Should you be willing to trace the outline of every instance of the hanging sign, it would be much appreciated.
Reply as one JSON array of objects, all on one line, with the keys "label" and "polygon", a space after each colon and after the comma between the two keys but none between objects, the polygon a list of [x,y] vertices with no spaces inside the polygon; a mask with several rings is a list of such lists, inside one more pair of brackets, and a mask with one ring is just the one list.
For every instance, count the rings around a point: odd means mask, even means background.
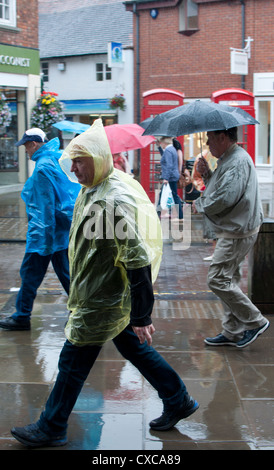
[{"label": "hanging sign", "polygon": [[113,42],[109,42],[108,45],[108,66],[111,67],[122,67],[124,66],[123,59],[123,48],[121,43]]},{"label": "hanging sign", "polygon": [[248,73],[248,55],[246,51],[242,50],[232,49],[231,52],[231,74],[247,75]]}]

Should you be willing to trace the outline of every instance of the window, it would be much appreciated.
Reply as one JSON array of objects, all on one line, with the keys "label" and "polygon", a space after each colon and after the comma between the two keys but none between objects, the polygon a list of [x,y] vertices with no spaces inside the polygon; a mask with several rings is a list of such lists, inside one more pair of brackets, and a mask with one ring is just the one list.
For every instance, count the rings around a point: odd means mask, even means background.
[{"label": "window", "polygon": [[258,100],[258,121],[260,122],[260,126],[256,126],[257,135],[256,140],[257,147],[256,156],[256,164],[270,164],[271,156],[271,144],[272,146],[271,138],[272,140],[271,131],[271,100]]},{"label": "window", "polygon": [[101,63],[97,63],[96,66],[96,81],[111,80],[111,68],[106,64]]},{"label": "window", "polygon": [[48,62],[42,62],[41,65],[42,78],[43,82],[48,82],[49,80],[49,66]]},{"label": "window", "polygon": [[19,101],[18,96],[18,92],[14,90],[5,88],[6,89],[0,89],[0,95],[4,95],[5,99],[5,104],[7,104],[11,113],[11,119],[8,125],[0,128],[0,173],[5,172],[17,172],[19,168],[18,167],[18,148],[14,145],[18,139],[18,105]]},{"label": "window", "polygon": [[10,26],[15,27],[16,25],[16,0],[0,0],[0,26]]},{"label": "window", "polygon": [[179,32],[186,34],[191,34],[196,31],[198,30],[198,6],[194,1],[190,0],[184,0],[180,3],[179,8]]}]

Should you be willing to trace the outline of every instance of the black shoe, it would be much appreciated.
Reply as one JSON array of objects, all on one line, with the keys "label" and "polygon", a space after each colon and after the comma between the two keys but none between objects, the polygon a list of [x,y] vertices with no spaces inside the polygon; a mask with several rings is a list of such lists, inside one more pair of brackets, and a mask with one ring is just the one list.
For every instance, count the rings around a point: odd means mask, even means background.
[{"label": "black shoe", "polygon": [[173,427],[176,423],[182,419],[186,418],[195,412],[199,407],[198,402],[191,397],[187,397],[189,398],[183,402],[182,406],[178,410],[178,407],[174,408],[164,411],[160,417],[153,420],[149,423],[150,427],[154,430],[162,431],[167,430]]},{"label": "black shoe", "polygon": [[6,329],[7,330],[18,331],[29,330],[31,329],[30,322],[31,321],[26,321],[20,322],[15,320],[11,317],[6,317],[8,318],[0,319],[0,328]]},{"label": "black shoe", "polygon": [[235,342],[230,340],[223,335],[221,334],[220,334],[215,337],[210,338],[206,338],[204,341],[207,345],[214,346],[222,346],[224,345],[235,346],[238,344]]},{"label": "black shoe", "polygon": [[243,337],[236,345],[239,348],[243,348],[247,346],[256,340],[258,336],[264,332],[269,326],[269,322],[267,319],[267,322],[261,327],[256,329],[248,330],[245,331]]},{"label": "black shoe", "polygon": [[24,427],[15,427],[11,429],[11,434],[21,443],[26,446],[31,447],[53,447],[62,446],[67,444],[67,439],[66,435],[54,437],[46,434],[39,428],[37,423],[33,423]]}]

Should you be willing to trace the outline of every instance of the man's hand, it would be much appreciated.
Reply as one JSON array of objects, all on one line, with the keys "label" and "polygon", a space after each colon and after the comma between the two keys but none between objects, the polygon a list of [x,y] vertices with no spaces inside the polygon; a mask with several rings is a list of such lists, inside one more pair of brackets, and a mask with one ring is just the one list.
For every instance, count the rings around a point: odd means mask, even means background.
[{"label": "man's hand", "polygon": [[153,324],[150,324],[150,325],[142,327],[131,326],[134,332],[138,337],[140,341],[141,344],[143,344],[146,340],[149,346],[151,346],[152,342],[152,335],[155,331]]}]

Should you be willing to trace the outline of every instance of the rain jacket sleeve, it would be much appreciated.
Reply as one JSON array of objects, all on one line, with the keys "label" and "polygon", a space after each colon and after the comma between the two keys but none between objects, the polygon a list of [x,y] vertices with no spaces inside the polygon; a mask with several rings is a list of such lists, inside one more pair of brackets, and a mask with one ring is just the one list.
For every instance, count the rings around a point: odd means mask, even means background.
[{"label": "rain jacket sleeve", "polygon": [[207,184],[206,188],[202,196],[196,200],[195,204],[198,211],[204,214],[211,228],[215,233],[217,238],[221,236],[237,238],[247,236],[255,230],[257,230],[262,221],[262,210],[260,201],[258,184],[256,172],[251,158],[244,149],[235,144],[219,159],[217,168],[213,173]]},{"label": "rain jacket sleeve", "polygon": [[56,226],[55,217],[55,192],[51,180],[41,171],[37,171],[34,177],[32,191],[28,205],[28,244],[34,246],[39,246],[40,255],[46,255],[51,254],[51,248],[54,243],[54,238]]},{"label": "rain jacket sleeve", "polygon": [[235,205],[242,196],[245,190],[247,177],[247,172],[248,168],[244,165],[241,165],[241,168],[230,167],[224,174],[222,174],[216,183],[213,191],[209,194],[205,192],[201,199],[202,203],[202,211],[208,215],[213,215],[222,213]]},{"label": "rain jacket sleeve", "polygon": [[127,270],[128,278],[130,282],[131,296],[131,308],[130,319],[131,325],[136,326],[146,326],[152,323],[151,316],[152,311],[154,302],[154,297],[152,284],[151,277],[151,265],[145,267],[133,270]]}]

